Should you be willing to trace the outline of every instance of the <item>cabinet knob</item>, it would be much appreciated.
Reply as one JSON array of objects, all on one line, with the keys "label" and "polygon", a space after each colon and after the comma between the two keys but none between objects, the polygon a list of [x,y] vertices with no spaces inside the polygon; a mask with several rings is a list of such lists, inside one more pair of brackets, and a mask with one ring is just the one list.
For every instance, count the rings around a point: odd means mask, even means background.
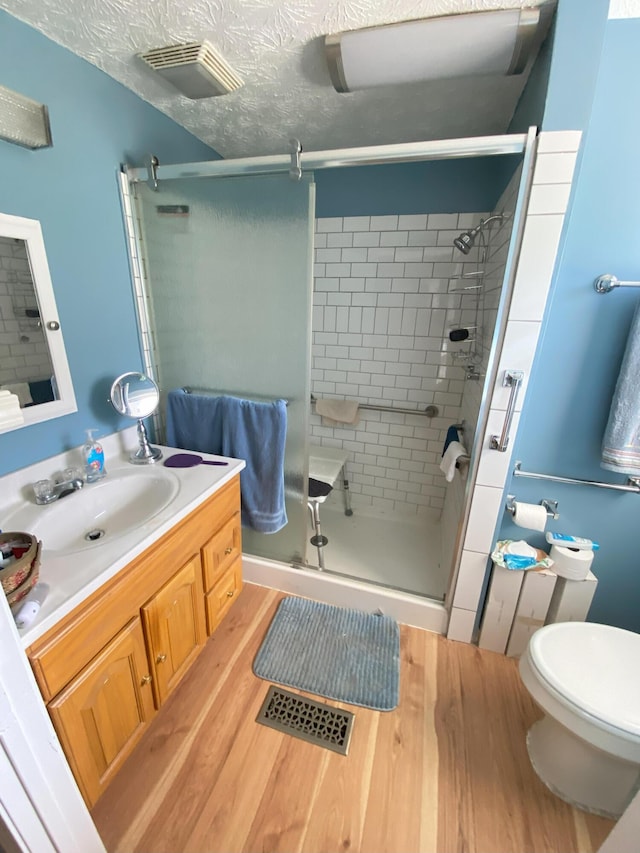
[{"label": "cabinet knob", "polygon": [[231,590],[226,593],[227,597],[233,597],[234,593],[234,590]]},{"label": "cabinet knob", "polygon": [[165,661],[166,661],[167,655],[163,653],[160,654],[156,656],[156,663],[161,663]]},{"label": "cabinet knob", "polygon": [[225,550],[225,555],[231,554],[233,549],[232,547],[227,547]]},{"label": "cabinet knob", "polygon": [[152,675],[146,674],[141,680],[141,685],[143,686],[151,683],[152,679]]}]

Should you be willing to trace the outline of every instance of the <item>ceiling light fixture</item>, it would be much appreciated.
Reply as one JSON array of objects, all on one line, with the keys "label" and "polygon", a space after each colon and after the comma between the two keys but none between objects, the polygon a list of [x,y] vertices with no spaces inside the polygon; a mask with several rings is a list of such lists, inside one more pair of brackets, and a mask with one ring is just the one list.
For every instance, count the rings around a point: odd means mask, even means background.
[{"label": "ceiling light fixture", "polygon": [[241,87],[243,82],[226,61],[212,46],[207,40],[199,42],[169,46],[150,50],[137,56],[189,98],[198,99],[227,94]]},{"label": "ceiling light fixture", "polygon": [[539,39],[535,39],[541,17],[538,7],[452,15],[414,20],[325,36],[325,47],[332,83],[338,92],[349,92],[376,87],[439,79],[483,75],[510,75],[522,73]]}]

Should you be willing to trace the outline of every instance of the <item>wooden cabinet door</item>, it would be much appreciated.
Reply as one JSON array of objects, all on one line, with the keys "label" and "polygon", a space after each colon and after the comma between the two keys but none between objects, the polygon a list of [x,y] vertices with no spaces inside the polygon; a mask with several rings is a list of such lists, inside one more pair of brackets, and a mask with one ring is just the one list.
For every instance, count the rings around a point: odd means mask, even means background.
[{"label": "wooden cabinet door", "polygon": [[204,586],[205,592],[209,592],[213,587],[223,576],[227,570],[236,559],[241,556],[242,547],[241,540],[241,526],[240,513],[238,512],[227,521],[222,527],[202,548],[202,559],[204,574]]},{"label": "wooden cabinet door", "polygon": [[48,706],[53,722],[84,798],[89,806],[94,804],[113,776],[138,741],[155,713],[142,629],[139,618],[135,618],[90,662]]},{"label": "wooden cabinet door", "polygon": [[181,568],[142,609],[143,621],[152,671],[156,708],[160,706],[178,683],[202,648],[205,641],[205,634],[201,562],[198,554]]}]

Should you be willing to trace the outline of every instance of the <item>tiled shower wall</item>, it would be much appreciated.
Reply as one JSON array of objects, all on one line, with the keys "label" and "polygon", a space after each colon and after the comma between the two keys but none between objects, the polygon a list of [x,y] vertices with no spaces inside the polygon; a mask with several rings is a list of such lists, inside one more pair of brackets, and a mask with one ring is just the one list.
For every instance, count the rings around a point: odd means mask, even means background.
[{"label": "tiled shower wall", "polygon": [[475,290],[451,294],[474,280],[459,278],[478,269],[477,251],[464,256],[452,246],[458,233],[477,224],[483,213],[321,218],[316,221],[314,291],[312,390],[314,396],[352,399],[366,404],[422,410],[431,403],[440,409],[437,417],[361,410],[358,426],[329,427],[311,410],[311,442],[349,450],[349,474],[354,505],[385,511],[439,515],[444,503],[446,482],[439,466],[447,427],[460,421],[467,347],[449,342],[449,331],[463,324],[473,324],[477,314]]},{"label": "tiled shower wall", "polygon": [[38,318],[28,318],[25,310],[38,307],[24,241],[0,237],[0,385],[51,378],[53,371],[44,334]]},{"label": "tiled shower wall", "polygon": [[[503,222],[490,224],[485,238],[487,242],[485,260],[481,265],[485,273],[482,279],[482,294],[478,303],[481,327],[483,332],[477,340],[478,370],[480,377],[477,381],[466,381],[461,404],[461,417],[465,423],[465,438],[470,448],[475,435],[492,340],[502,288],[512,228],[512,224],[522,170],[519,166],[490,216],[501,212],[504,216]],[[463,510],[465,483],[462,478],[456,477],[447,490],[442,515],[441,533],[442,543],[442,565],[448,566],[452,565],[459,523]],[[479,265],[483,249],[478,239],[475,251]]]}]

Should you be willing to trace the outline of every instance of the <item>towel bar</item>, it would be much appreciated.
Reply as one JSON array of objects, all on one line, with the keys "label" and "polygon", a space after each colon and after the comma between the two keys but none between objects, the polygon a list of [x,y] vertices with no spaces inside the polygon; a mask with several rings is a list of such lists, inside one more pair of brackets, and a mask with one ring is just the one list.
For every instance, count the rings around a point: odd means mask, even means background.
[{"label": "towel bar", "polygon": [[570,484],[585,485],[626,492],[640,493],[640,478],[629,477],[627,485],[623,485],[594,481],[543,474],[522,471],[520,467],[522,462],[516,461],[514,469],[513,476],[547,480],[557,482]]},{"label": "towel bar", "polygon": [[[284,399],[282,398],[267,398],[256,395],[246,395],[236,392],[232,392],[202,388],[198,388],[191,386],[183,386],[182,389],[186,394],[197,393],[201,393],[216,396],[228,396],[245,399],[249,399],[260,402],[274,402],[278,399]],[[287,407],[290,403],[285,399],[284,402]]]},{"label": "towel bar", "polygon": [[609,293],[613,289],[619,287],[640,287],[640,281],[621,281],[615,276],[611,274],[603,274],[594,280],[594,287],[597,293]]}]

